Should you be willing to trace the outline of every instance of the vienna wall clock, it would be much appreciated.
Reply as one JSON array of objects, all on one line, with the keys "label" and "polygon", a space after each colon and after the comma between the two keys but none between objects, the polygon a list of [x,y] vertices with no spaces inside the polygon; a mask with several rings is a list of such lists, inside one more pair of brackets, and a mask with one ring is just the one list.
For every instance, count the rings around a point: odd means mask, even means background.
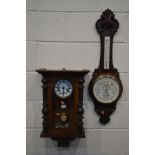
[{"label": "vienna wall clock", "polygon": [[98,33],[99,33],[101,44],[100,60],[98,68],[95,69],[91,80],[89,86],[89,93],[92,100],[93,101],[96,113],[100,116],[99,121],[103,124],[107,124],[110,120],[110,115],[115,111],[117,102],[122,94],[123,88],[121,81],[119,77],[119,73],[117,69],[113,67],[113,39],[114,35],[117,31],[119,25],[118,21],[114,18],[114,14],[111,10],[107,9],[102,13],[101,17],[96,23],[96,28]]},{"label": "vienna wall clock", "polygon": [[84,111],[83,106],[83,95],[84,81],[85,83],[84,76],[90,71],[86,70],[52,70],[40,69],[35,71],[42,75],[43,101],[43,107],[42,111],[43,117],[43,124],[42,122],[43,128],[40,136],[46,138],[51,138],[58,141],[58,146],[61,147],[68,147],[70,143],[70,141],[76,138],[84,138],[85,134],[82,120]]}]

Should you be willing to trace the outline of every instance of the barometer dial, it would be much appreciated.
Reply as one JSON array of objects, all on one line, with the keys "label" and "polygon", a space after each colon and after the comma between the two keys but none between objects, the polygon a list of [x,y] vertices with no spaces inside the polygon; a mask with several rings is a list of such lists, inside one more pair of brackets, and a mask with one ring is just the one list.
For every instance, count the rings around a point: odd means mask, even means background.
[{"label": "barometer dial", "polygon": [[120,92],[120,88],[119,84],[117,80],[114,76],[110,75],[103,75],[99,77],[98,77],[93,87],[93,93],[97,101],[98,101],[105,104],[111,103],[115,101],[119,96]]}]

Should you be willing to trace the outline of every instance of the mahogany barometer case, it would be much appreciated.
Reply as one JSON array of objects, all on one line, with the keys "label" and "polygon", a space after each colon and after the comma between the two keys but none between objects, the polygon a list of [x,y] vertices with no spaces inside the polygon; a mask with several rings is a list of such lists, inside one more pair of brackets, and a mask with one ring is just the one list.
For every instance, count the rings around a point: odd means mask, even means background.
[{"label": "mahogany barometer case", "polygon": [[100,60],[98,68],[95,69],[93,75],[91,82],[90,80],[89,89],[89,93],[92,100],[93,101],[96,113],[99,115],[99,121],[103,124],[107,124],[110,120],[110,115],[115,111],[117,102],[122,94],[123,88],[121,81],[119,77],[119,73],[117,69],[113,67],[113,39],[114,35],[117,31],[119,24],[117,20],[116,20],[112,11],[108,9],[102,13],[101,17],[97,20],[96,24],[96,28],[98,33],[100,37],[100,42],[101,40],[100,47],[101,50],[100,55]]}]

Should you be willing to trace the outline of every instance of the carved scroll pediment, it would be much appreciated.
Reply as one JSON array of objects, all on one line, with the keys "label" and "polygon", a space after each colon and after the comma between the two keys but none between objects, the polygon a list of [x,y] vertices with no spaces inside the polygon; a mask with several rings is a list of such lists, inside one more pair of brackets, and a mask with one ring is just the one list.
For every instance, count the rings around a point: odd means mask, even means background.
[{"label": "carved scroll pediment", "polygon": [[119,26],[119,25],[118,21],[114,18],[115,16],[111,10],[109,9],[108,9],[104,11],[101,16],[99,20],[97,20],[96,24],[96,28],[98,33],[103,33],[105,35],[112,35],[110,36],[114,35],[115,32],[117,32],[117,30]]}]

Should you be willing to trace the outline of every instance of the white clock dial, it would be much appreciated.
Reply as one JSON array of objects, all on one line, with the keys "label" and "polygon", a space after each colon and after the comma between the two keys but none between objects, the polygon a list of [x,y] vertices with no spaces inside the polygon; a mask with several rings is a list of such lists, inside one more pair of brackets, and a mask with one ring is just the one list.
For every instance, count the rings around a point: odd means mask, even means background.
[{"label": "white clock dial", "polygon": [[69,97],[72,93],[73,89],[72,85],[69,81],[65,80],[60,80],[55,84],[55,88],[53,89],[55,89],[55,93],[58,97],[63,98]]},{"label": "white clock dial", "polygon": [[105,36],[104,39],[104,69],[109,69],[110,65],[109,61],[110,63],[110,36]]},{"label": "white clock dial", "polygon": [[106,104],[111,103],[117,99],[119,95],[120,91],[120,88],[118,82],[113,76],[109,75],[102,75],[104,76],[100,76],[95,83],[93,87],[93,93],[95,97],[99,102],[104,103]]}]

